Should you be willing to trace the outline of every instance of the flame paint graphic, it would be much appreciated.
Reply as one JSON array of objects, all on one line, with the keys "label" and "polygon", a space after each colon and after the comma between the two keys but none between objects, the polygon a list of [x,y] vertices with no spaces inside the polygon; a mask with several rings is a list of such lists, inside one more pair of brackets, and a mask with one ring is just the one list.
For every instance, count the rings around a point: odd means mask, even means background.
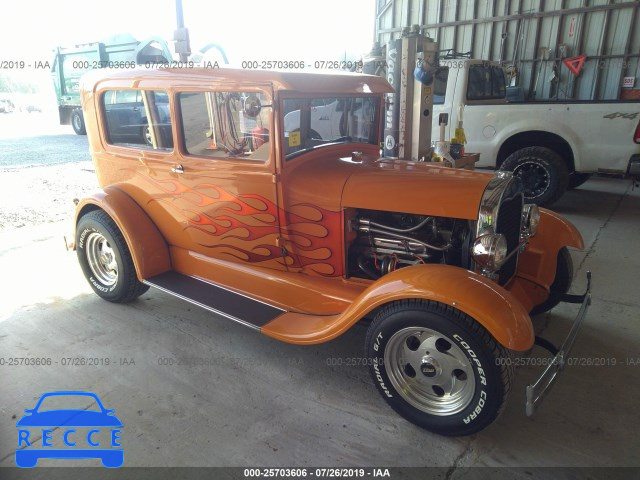
[{"label": "flame paint graphic", "polygon": [[[163,191],[165,195],[155,195],[154,199],[177,208],[187,221],[186,227],[195,243],[206,248],[211,256],[225,259],[238,260],[265,266],[276,266],[302,270],[325,276],[342,275],[342,260],[340,255],[342,214],[309,204],[295,204],[285,211],[268,199],[256,194],[232,194],[211,183],[199,183],[192,188],[174,179],[152,179],[145,175],[141,175],[144,179]],[[276,243],[280,237],[283,241],[288,256],[283,257],[281,249]]]}]

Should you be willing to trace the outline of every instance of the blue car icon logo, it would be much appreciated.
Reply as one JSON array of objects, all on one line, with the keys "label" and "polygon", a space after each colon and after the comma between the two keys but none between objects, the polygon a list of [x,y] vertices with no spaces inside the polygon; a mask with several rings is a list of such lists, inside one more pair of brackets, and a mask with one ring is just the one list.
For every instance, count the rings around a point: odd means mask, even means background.
[{"label": "blue car icon logo", "polygon": [[[18,467],[27,468],[35,467],[40,458],[61,459],[88,459],[99,458],[104,467],[113,468],[121,467],[125,458],[121,446],[121,429],[124,425],[114,414],[114,410],[105,408],[97,395],[91,392],[75,391],[57,391],[43,394],[33,409],[25,409],[25,415],[17,422],[18,432],[18,447],[15,452],[15,462]],[[85,408],[45,409],[43,402],[50,404],[53,400],[66,405],[70,403],[90,403]],[[96,410],[88,410],[92,406]]]}]

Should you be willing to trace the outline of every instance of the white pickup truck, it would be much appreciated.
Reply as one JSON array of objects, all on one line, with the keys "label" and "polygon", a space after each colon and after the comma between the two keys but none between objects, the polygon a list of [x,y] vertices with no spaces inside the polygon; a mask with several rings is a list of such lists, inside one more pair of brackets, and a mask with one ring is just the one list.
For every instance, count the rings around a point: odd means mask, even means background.
[{"label": "white pickup truck", "polygon": [[539,101],[528,103],[507,102],[505,72],[498,64],[479,60],[441,60],[434,87],[434,133],[438,131],[436,123],[440,113],[449,113],[449,124],[446,131],[447,139],[452,138],[459,119],[459,112],[463,110],[463,124],[467,142],[466,151],[481,153],[478,167],[492,167],[512,171],[524,182],[526,201],[549,206],[568,189],[581,185],[594,172],[612,173],[640,177],[640,101]]}]

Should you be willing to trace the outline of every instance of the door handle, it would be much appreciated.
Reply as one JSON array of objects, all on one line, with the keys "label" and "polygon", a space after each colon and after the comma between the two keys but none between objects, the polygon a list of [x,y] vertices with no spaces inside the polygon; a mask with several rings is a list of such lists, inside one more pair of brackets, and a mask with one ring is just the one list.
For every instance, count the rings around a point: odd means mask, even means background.
[{"label": "door handle", "polygon": [[184,169],[183,165],[179,164],[177,164],[171,168],[171,170],[173,173],[182,174],[184,173]]}]

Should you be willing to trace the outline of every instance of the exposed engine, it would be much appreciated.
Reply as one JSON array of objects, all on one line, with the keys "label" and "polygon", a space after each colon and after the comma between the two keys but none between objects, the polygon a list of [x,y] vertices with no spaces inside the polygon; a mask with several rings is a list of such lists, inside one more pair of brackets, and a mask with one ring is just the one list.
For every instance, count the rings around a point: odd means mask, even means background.
[{"label": "exposed engine", "polygon": [[376,279],[399,268],[422,263],[439,263],[453,265],[470,269],[471,262],[470,251],[473,227],[468,220],[432,216],[428,216],[367,210],[355,210],[348,223],[350,244],[348,255],[349,276]]}]

